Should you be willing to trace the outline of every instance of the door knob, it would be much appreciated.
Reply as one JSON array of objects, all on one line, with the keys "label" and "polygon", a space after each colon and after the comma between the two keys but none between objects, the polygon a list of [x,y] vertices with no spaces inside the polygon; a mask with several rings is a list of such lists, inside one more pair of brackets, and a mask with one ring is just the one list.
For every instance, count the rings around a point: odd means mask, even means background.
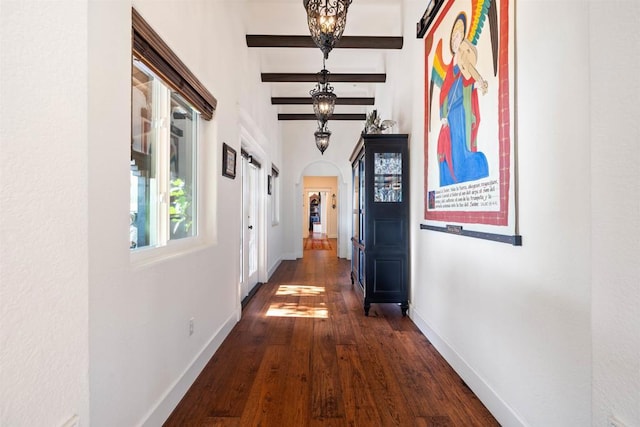
[{"label": "door knob", "polygon": [[250,225],[249,224],[248,229],[253,229],[253,227],[254,226]]}]

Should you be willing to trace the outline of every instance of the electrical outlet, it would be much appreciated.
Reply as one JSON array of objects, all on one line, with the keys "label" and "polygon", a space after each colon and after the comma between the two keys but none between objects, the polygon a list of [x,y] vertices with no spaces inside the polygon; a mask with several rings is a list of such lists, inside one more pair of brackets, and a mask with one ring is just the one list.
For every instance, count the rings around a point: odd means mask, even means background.
[{"label": "electrical outlet", "polygon": [[625,427],[627,426],[616,417],[614,416],[610,416],[608,422],[608,427]]},{"label": "electrical outlet", "polygon": [[192,317],[189,321],[189,336],[193,335],[194,331],[194,318]]}]

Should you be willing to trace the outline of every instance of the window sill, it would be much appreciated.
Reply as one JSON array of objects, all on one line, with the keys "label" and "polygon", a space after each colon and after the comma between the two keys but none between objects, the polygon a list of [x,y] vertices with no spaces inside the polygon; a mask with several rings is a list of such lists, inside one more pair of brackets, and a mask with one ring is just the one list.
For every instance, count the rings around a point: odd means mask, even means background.
[{"label": "window sill", "polygon": [[160,247],[152,247],[142,248],[130,251],[130,266],[135,270],[147,268],[157,264],[198,252],[213,246],[211,241],[198,237],[186,238],[170,242],[166,246]]}]

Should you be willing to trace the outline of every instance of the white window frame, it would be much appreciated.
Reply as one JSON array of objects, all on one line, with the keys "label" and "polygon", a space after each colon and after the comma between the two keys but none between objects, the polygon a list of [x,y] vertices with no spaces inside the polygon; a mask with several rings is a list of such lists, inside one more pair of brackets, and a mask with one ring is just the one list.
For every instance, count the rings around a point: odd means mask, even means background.
[{"label": "white window frame", "polygon": [[272,181],[271,190],[271,200],[272,226],[277,226],[280,222],[280,186],[279,171],[276,167],[272,165],[272,172],[271,176]]},{"label": "white window frame", "polygon": [[157,175],[156,204],[157,216],[151,220],[156,238],[154,243],[147,246],[130,249],[132,262],[144,264],[180,254],[190,250],[202,244],[202,239],[199,239],[201,210],[199,200],[202,164],[200,150],[201,121],[198,112],[194,108],[194,131],[192,168],[196,170],[193,179],[195,183],[192,187],[194,203],[194,235],[178,239],[171,239],[169,229],[171,225],[169,214],[170,182],[170,120],[171,88],[156,74],[142,63],[137,65],[154,76],[153,91],[153,99],[157,101],[157,108],[153,108],[153,121],[156,125],[154,132],[156,154],[155,158]]}]

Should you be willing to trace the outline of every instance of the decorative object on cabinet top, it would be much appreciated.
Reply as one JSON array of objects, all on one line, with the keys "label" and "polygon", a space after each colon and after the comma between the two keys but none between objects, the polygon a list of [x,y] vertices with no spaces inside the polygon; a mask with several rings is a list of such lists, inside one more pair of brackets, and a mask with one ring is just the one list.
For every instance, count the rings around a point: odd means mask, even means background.
[{"label": "decorative object on cabinet top", "polygon": [[381,120],[377,113],[377,110],[372,110],[368,115],[365,123],[364,134],[381,134],[379,133],[389,134],[393,133],[393,127],[397,124],[396,121],[388,119],[384,120]]}]

